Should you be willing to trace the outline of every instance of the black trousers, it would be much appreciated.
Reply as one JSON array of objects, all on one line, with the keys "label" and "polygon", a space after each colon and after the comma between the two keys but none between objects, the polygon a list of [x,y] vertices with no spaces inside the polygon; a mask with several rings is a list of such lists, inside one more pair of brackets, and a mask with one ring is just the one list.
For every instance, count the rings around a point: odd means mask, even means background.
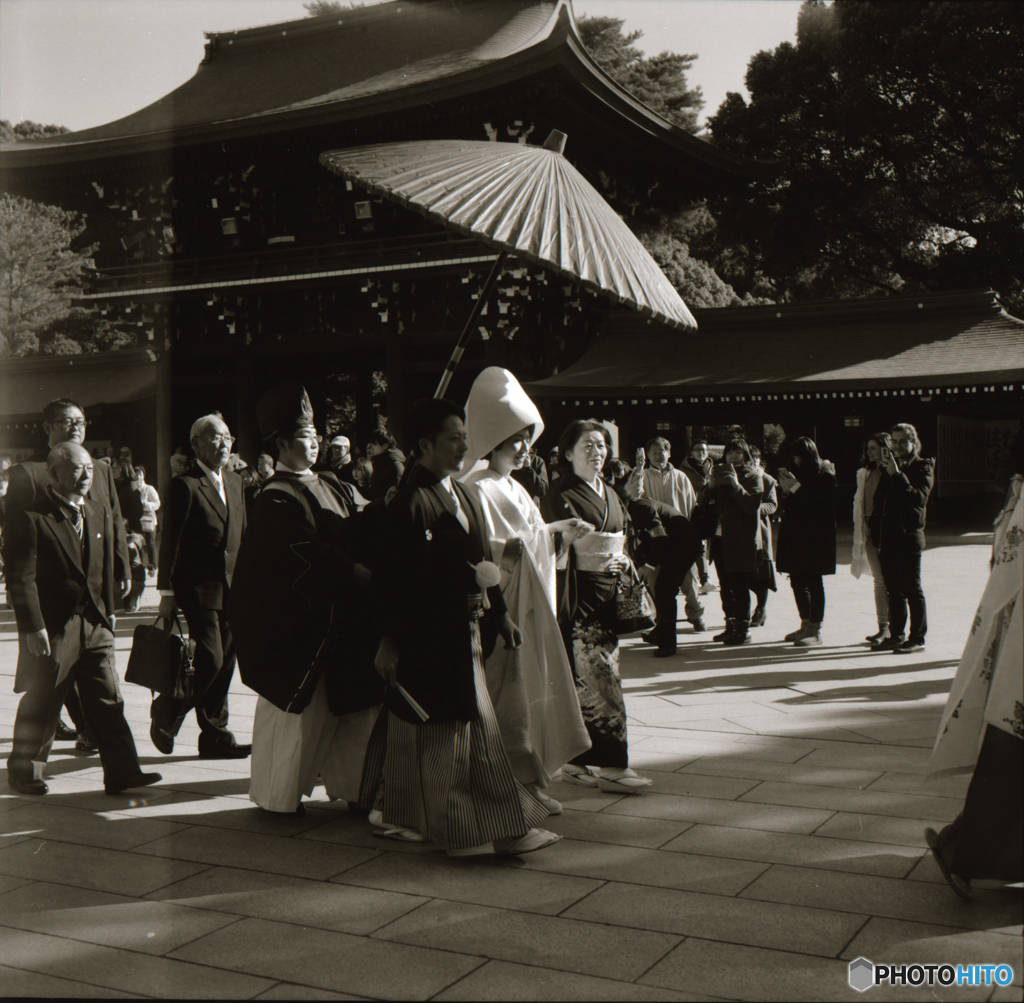
[{"label": "black trousers", "polygon": [[[921,581],[921,559],[924,542],[912,536],[884,541],[879,557],[889,605],[889,630],[893,637],[905,635],[916,640],[923,640],[927,632],[927,618],[926,603]],[[908,609],[909,613],[909,632],[907,632]]]},{"label": "black trousers", "polygon": [[175,701],[171,693],[160,694],[152,703],[151,715],[154,722],[171,736],[177,735],[186,716],[194,707],[200,730],[199,749],[211,751],[217,747],[236,744],[234,736],[228,729],[228,694],[236,663],[233,639],[225,611],[199,607],[181,607],[186,619],[189,635],[196,643],[192,700],[186,704]]},{"label": "black trousers", "polygon": [[1019,882],[1024,878],[1024,856],[1021,852],[1024,831],[1024,742],[1011,734],[988,724],[961,815],[939,833],[939,848],[952,844],[950,869],[961,877]]},{"label": "black trousers", "polygon": [[727,620],[740,620],[749,623],[751,611],[749,585],[752,571],[731,572],[724,570],[722,543],[721,537],[716,536],[711,539],[711,554],[719,581],[722,607]]},{"label": "black trousers", "polygon": [[19,704],[14,727],[13,743],[8,765],[10,773],[28,777],[32,776],[32,763],[46,763],[52,745],[60,710],[69,691],[75,686],[99,750],[106,784],[133,778],[140,771],[133,735],[124,715],[114,662],[114,636],[97,618],[88,614],[72,616],[61,631],[50,634],[51,656],[32,656],[24,649],[18,655],[29,662],[28,686]]},{"label": "black trousers", "polygon": [[825,609],[825,594],[822,576],[809,574],[790,573],[790,581],[799,614],[802,620],[818,623],[823,621]]},{"label": "black trousers", "polygon": [[[687,520],[682,516],[668,519],[666,526],[667,536],[655,538],[648,543],[644,553],[646,561],[659,569],[654,588],[654,599],[656,610],[655,636],[661,647],[675,647],[678,610],[677,597],[687,575],[693,565],[694,537]],[[700,615],[700,611],[692,614],[688,608],[687,615]]]}]

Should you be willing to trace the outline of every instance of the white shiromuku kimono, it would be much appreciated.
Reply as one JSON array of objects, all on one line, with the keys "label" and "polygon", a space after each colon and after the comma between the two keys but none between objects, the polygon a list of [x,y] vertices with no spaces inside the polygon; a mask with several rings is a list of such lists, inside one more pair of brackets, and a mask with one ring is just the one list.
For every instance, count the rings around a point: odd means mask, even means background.
[{"label": "white shiromuku kimono", "polygon": [[[475,469],[462,482],[475,488],[488,521],[492,561],[502,569],[502,592],[509,614],[523,634],[523,646],[512,653],[498,646],[485,663],[487,682],[509,760],[518,781],[545,787],[562,766],[591,747],[581,714],[572,674],[556,617],[555,553],[552,538],[535,503],[519,482],[487,469]],[[532,425],[534,442],[544,428],[538,411],[510,372],[496,367],[484,370],[474,384],[466,409],[470,448],[466,471],[509,437]]]},{"label": "white shiromuku kimono", "polygon": [[973,772],[987,726],[991,725],[1019,738],[1024,738],[1024,614],[1021,599],[1024,552],[1024,497],[1021,490],[1023,481],[1019,476],[1014,479],[1007,502],[995,526],[991,572],[968,637],[941,721],[939,733],[930,762],[929,778]]}]

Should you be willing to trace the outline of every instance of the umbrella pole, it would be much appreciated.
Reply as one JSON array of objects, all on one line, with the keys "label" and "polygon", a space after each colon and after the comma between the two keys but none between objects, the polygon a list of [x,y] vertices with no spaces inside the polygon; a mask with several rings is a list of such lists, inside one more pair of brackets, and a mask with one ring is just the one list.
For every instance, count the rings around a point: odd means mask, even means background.
[{"label": "umbrella pole", "polygon": [[454,373],[469,342],[474,328],[482,310],[499,276],[507,257],[507,251],[501,250],[483,286],[468,320],[449,360],[434,395],[434,399],[443,397]]}]

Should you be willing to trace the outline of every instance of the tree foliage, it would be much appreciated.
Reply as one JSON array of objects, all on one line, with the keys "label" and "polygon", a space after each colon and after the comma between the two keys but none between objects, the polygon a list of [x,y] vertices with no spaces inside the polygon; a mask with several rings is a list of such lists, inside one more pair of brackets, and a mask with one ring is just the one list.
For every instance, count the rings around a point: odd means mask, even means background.
[{"label": "tree foliage", "polygon": [[697,117],[704,104],[701,87],[689,88],[686,77],[698,55],[673,53],[666,50],[654,57],[647,57],[635,44],[643,37],[640,29],[623,34],[623,18],[584,15],[576,19],[580,35],[587,49],[602,69],[618,83],[650,108],[669,121],[691,133],[698,132]]},{"label": "tree foliage", "polygon": [[75,212],[9,195],[0,196],[0,356],[20,356],[40,353],[53,354],[72,354],[124,347],[134,343],[134,334],[125,334],[91,310],[75,305],[73,298],[93,268],[92,256],[97,245],[76,249],[71,248],[85,230],[85,219]]},{"label": "tree foliage", "polygon": [[310,2],[304,3],[303,6],[307,13],[306,16],[313,17],[340,13],[345,10],[363,7],[363,3],[357,2],[344,3],[339,0],[310,0]]},{"label": "tree foliage", "polygon": [[54,125],[44,125],[27,120],[20,122],[13,126],[8,120],[0,120],[0,142],[6,144],[64,134],[71,132],[67,127]]},{"label": "tree foliage", "polygon": [[732,92],[708,122],[714,144],[744,156],[781,163],[776,179],[754,185],[741,196],[723,197],[712,204],[727,250],[714,263],[738,287],[761,278],[782,298],[859,296],[880,292],[948,289],[992,285],[1011,301],[1024,302],[1024,58],[1024,6],[1014,2],[957,2],[838,0],[831,5],[805,0],[798,19],[797,40],[752,57],[745,79],[751,102]]}]

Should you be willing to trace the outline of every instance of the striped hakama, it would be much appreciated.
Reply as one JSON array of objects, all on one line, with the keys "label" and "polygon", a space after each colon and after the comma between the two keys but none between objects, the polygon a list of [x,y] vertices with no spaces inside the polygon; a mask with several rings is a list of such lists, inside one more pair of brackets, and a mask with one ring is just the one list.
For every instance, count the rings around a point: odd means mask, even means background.
[{"label": "striped hakama", "polygon": [[[364,778],[364,797],[377,791],[375,804],[386,824],[416,830],[451,852],[480,847],[508,837],[520,837],[548,817],[548,812],[515,778],[505,752],[487,688],[478,621],[470,622],[476,696],[480,720],[409,723],[389,712],[385,728],[378,726],[371,741]],[[382,775],[382,785],[374,780]]]}]

